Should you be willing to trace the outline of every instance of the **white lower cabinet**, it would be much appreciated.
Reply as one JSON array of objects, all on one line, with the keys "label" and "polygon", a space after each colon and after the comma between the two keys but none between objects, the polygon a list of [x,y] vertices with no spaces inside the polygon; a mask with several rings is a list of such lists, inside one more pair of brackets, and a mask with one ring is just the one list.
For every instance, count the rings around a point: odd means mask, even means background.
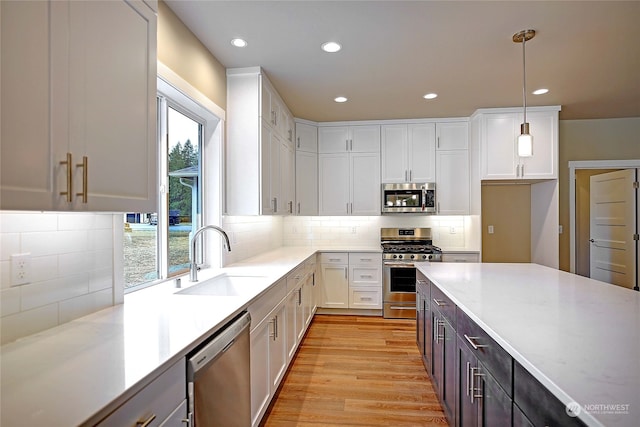
[{"label": "white lower cabinet", "polygon": [[252,325],[250,335],[250,343],[251,361],[250,365],[251,383],[251,414],[252,426],[258,426],[280,384],[315,311],[314,305],[315,301],[314,293],[315,255],[294,270],[284,279],[275,284],[260,298],[249,306],[248,310],[252,317]]},{"label": "white lower cabinet", "polygon": [[103,420],[96,425],[100,427],[108,427],[133,426],[144,425],[150,427],[162,426],[171,427],[185,426],[182,421],[187,418],[186,395],[186,363],[184,359],[180,359],[169,368]]},{"label": "white lower cabinet", "polygon": [[324,308],[348,308],[349,299],[348,264],[348,253],[320,253],[320,280],[322,284],[321,289],[321,299],[320,306]]},{"label": "white lower cabinet", "polygon": [[364,309],[382,309],[382,259],[380,253],[321,253],[320,257],[321,273],[320,279],[322,296],[321,307],[325,308]]},{"label": "white lower cabinet", "polygon": [[286,303],[281,302],[250,332],[250,340],[251,362],[250,366],[251,380],[251,418],[253,427],[258,425],[272,398],[286,370],[287,364],[286,337]]}]

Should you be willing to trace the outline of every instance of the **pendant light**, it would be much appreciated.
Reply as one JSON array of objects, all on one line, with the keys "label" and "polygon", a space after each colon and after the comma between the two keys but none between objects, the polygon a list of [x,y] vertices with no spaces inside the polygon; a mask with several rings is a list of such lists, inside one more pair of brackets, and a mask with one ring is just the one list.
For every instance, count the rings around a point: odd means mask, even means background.
[{"label": "pendant light", "polygon": [[513,42],[518,43],[522,43],[523,73],[523,122],[521,125],[521,133],[517,138],[517,142],[518,156],[523,157],[529,157],[533,155],[533,138],[529,130],[529,124],[526,118],[526,62],[525,47],[526,41],[531,40],[535,35],[535,30],[530,29],[526,30],[523,30],[513,35]]}]

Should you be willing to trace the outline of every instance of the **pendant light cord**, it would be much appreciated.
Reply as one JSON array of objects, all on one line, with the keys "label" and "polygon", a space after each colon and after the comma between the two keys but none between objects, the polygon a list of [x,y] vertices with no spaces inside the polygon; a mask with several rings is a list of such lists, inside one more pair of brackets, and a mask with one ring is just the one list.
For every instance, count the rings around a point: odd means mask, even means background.
[{"label": "pendant light cord", "polygon": [[522,43],[523,59],[523,104],[524,108],[523,119],[523,123],[527,123],[526,116],[526,57],[525,53],[526,35],[525,36],[524,34]]}]

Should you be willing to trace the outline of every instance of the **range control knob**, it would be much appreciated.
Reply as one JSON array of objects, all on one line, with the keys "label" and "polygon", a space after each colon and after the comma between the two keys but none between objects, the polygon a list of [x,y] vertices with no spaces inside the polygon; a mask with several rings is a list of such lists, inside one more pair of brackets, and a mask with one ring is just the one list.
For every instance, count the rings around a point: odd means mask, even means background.
[{"label": "range control knob", "polygon": [[422,255],[423,260],[424,259],[427,259],[427,255]]},{"label": "range control knob", "polygon": [[401,255],[398,255],[399,260],[400,259],[404,258],[403,257],[402,253]]},{"label": "range control knob", "polygon": [[394,254],[393,257],[393,259],[397,259],[398,257],[399,256]]},{"label": "range control knob", "polygon": [[433,259],[433,255],[428,255],[428,259],[431,260]]},{"label": "range control knob", "polygon": [[415,259],[415,255],[411,255],[410,257],[411,259]]}]

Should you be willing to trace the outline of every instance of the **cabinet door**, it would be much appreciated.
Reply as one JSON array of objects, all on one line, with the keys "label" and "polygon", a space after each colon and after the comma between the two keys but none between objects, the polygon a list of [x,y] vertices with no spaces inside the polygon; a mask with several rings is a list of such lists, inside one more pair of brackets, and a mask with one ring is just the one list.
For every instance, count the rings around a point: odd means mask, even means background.
[{"label": "cabinet door", "polygon": [[271,396],[270,365],[270,358],[269,349],[270,345],[272,324],[271,318],[267,318],[250,333],[250,352],[251,406],[251,414],[252,426],[257,426],[270,401]]},{"label": "cabinet door", "polygon": [[0,209],[52,209],[54,200],[61,198],[54,184],[53,175],[59,161],[65,160],[66,145],[62,147],[61,153],[51,152],[50,125],[49,114],[51,106],[51,89],[56,90],[55,86],[51,87],[49,54],[51,2],[32,2],[0,1],[2,51],[1,72],[1,117],[0,174]]},{"label": "cabinet door", "polygon": [[353,126],[349,128],[349,137],[350,139],[349,150],[353,152],[373,152],[380,153],[380,125],[369,125],[367,126]]},{"label": "cabinet door", "polygon": [[407,142],[408,138],[407,133],[407,125],[402,124],[398,125],[386,125],[381,127],[381,145],[382,167],[382,183],[403,183],[408,181],[408,168],[406,163],[408,158],[407,147]]},{"label": "cabinet door", "polygon": [[[304,325],[303,331],[303,335],[311,321],[315,310],[315,288],[314,284],[315,280],[313,272],[308,277],[304,284],[302,293],[303,301]],[[302,339],[302,336],[299,338]]]},{"label": "cabinet door", "polygon": [[318,155],[314,152],[296,151],[296,158],[295,166],[296,174],[296,213],[299,215],[318,215]]},{"label": "cabinet door", "polygon": [[348,127],[330,127],[318,127],[318,153],[346,153],[349,148],[349,131]]},{"label": "cabinet door", "polygon": [[[260,170],[261,176],[261,187],[260,191],[261,197],[261,214],[266,215],[275,213],[274,191],[272,189],[275,180],[272,177],[272,171],[278,171],[279,157],[279,147],[276,143],[271,127],[263,119],[261,122],[261,133],[260,137],[261,149],[261,166]],[[279,183],[279,178],[277,182]]]},{"label": "cabinet door", "polygon": [[280,193],[278,201],[278,214],[294,214],[294,204],[295,188],[294,190],[295,178],[294,172],[295,166],[295,152],[292,145],[285,141],[280,141],[279,168],[275,170],[279,175],[279,181]]},{"label": "cabinet door", "polygon": [[342,265],[321,264],[321,306],[324,308],[348,308],[349,291],[348,280],[348,266]]},{"label": "cabinet door", "polygon": [[270,127],[274,127],[274,117],[272,107],[272,93],[271,89],[265,80],[265,79],[261,74],[260,79],[260,116]]},{"label": "cabinet door", "polygon": [[295,335],[298,343],[301,341],[305,331],[306,324],[305,301],[305,282],[302,282],[296,293],[297,295],[296,326]]},{"label": "cabinet door", "polygon": [[442,123],[437,123],[436,127],[437,149],[442,150],[468,150],[469,132],[468,122],[450,122],[448,123],[444,122]]},{"label": "cabinet door", "polygon": [[350,199],[351,199],[350,212],[353,215],[379,215],[381,211],[380,196],[381,189],[380,184],[380,157],[379,153],[350,153],[351,184]]},{"label": "cabinet door", "polygon": [[475,383],[480,385],[479,415],[478,413],[479,425],[488,427],[495,426],[511,425],[513,403],[511,399],[492,376],[485,368],[483,364],[478,362],[478,378]]},{"label": "cabinet door", "polygon": [[510,113],[488,113],[483,116],[483,122],[481,140],[481,179],[513,179],[517,178],[516,161],[516,138],[519,133],[519,123],[516,114]]},{"label": "cabinet door", "polygon": [[530,124],[530,131],[533,136],[533,156],[519,159],[522,168],[522,177],[526,179],[556,179],[558,176],[557,170],[558,160],[558,148],[557,111],[527,112],[527,120]]},{"label": "cabinet door", "polygon": [[437,151],[437,168],[436,191],[437,213],[443,215],[469,215],[469,163],[467,150],[453,150],[451,151]]},{"label": "cabinet door", "polygon": [[296,131],[296,150],[313,153],[318,153],[318,127],[302,123],[296,123],[295,127]]},{"label": "cabinet door", "polygon": [[408,127],[408,157],[409,181],[413,182],[422,183],[432,182],[436,181],[435,136],[435,126],[432,124],[415,124]]},{"label": "cabinet door", "polygon": [[275,310],[272,316],[272,331],[271,338],[269,342],[269,372],[271,388],[271,394],[274,394],[286,370],[287,364],[287,352],[286,337],[287,333],[286,328],[287,323],[286,312],[286,304],[283,303]]},{"label": "cabinet door", "polygon": [[456,403],[456,357],[457,337],[454,329],[445,318],[442,328],[444,339],[442,343],[444,352],[443,359],[443,367],[442,371],[443,375],[441,383],[442,390],[441,397],[444,410],[449,420],[453,424],[455,419]]},{"label": "cabinet door", "polygon": [[141,2],[122,1],[68,2],[68,24],[69,151],[77,156],[73,163],[81,163],[81,154],[88,157],[87,182],[83,182],[82,173],[75,173],[74,192],[88,191],[88,203],[83,204],[78,196],[74,201],[75,209],[151,212],[156,210],[157,187],[156,168],[157,161],[156,116],[156,13]]},{"label": "cabinet door", "polygon": [[[458,354],[458,409],[457,407],[458,422],[461,427],[473,427],[478,425],[479,418],[478,415],[478,398],[474,397],[478,394],[474,388],[474,382],[477,377],[473,377],[477,370],[477,358],[462,340],[458,338],[458,344],[457,348]],[[509,423],[503,425],[509,425]]]},{"label": "cabinet door", "polygon": [[347,215],[349,211],[349,169],[349,156],[347,152],[340,154],[320,154],[318,163],[319,175],[319,215]]},{"label": "cabinet door", "polygon": [[294,289],[288,296],[286,302],[286,337],[287,355],[287,359],[291,360],[295,353],[298,343],[296,331],[297,331],[297,317],[296,313],[298,309],[298,290]]}]

